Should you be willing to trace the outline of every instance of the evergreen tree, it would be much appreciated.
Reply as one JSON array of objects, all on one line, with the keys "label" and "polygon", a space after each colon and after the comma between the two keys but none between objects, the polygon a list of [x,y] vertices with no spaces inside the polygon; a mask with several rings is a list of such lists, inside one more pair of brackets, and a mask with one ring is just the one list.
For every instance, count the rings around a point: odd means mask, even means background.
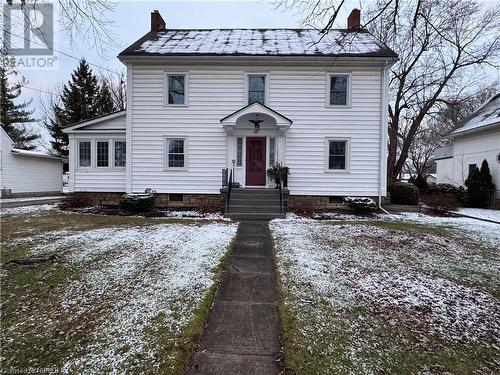
[{"label": "evergreen tree", "polygon": [[27,109],[32,101],[17,104],[13,101],[21,95],[21,84],[10,85],[8,81],[9,71],[0,65],[0,120],[2,127],[15,143],[17,148],[21,148],[31,150],[37,147],[31,143],[40,137],[39,134],[28,130],[24,124],[35,121],[31,116],[33,112]]},{"label": "evergreen tree", "polygon": [[68,156],[68,135],[63,132],[63,128],[69,125],[96,117],[114,111],[110,89],[104,84],[100,86],[96,77],[93,73],[86,61],[82,59],[78,66],[72,74],[70,80],[63,88],[60,98],[60,103],[53,105],[53,115],[46,125],[53,139],[51,142],[53,148],[59,155]]},{"label": "evergreen tree", "polygon": [[97,111],[99,115],[104,115],[112,112],[115,110],[111,92],[108,85],[106,81],[102,81],[102,83],[100,87],[98,96],[97,101]]},{"label": "evergreen tree", "polygon": [[484,159],[481,165],[480,172],[480,181],[483,188],[487,190],[493,190],[495,189],[495,185],[492,180],[492,178],[487,160],[485,159]]}]

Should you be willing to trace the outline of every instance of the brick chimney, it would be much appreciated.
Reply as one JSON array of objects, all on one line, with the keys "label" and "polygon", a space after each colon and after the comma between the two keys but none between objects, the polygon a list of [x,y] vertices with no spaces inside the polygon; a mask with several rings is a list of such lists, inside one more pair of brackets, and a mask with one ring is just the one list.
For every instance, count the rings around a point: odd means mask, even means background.
[{"label": "brick chimney", "polygon": [[359,9],[353,9],[351,13],[348,18],[347,23],[347,27],[349,30],[356,29],[360,29],[361,27],[360,20],[361,14]]},{"label": "brick chimney", "polygon": [[158,31],[166,28],[166,24],[158,10],[154,10],[151,14],[151,31]]}]

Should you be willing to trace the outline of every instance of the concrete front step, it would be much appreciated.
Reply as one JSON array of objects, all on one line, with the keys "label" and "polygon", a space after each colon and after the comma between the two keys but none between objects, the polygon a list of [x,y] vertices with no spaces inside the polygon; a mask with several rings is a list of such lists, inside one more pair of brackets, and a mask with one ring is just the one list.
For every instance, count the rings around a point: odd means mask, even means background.
[{"label": "concrete front step", "polygon": [[243,198],[235,198],[231,197],[230,202],[231,206],[235,205],[258,206],[279,206],[279,197],[278,199],[272,198],[264,198],[266,199],[256,198],[249,199]]},{"label": "concrete front step", "polygon": [[281,209],[280,209],[279,205],[254,206],[255,205],[236,205],[230,204],[229,213],[253,213],[251,212],[258,213],[264,212],[267,213],[281,213]]},{"label": "concrete front step", "polygon": [[279,218],[285,218],[285,214],[283,213],[227,213],[223,216],[230,218],[238,220],[269,220]]}]

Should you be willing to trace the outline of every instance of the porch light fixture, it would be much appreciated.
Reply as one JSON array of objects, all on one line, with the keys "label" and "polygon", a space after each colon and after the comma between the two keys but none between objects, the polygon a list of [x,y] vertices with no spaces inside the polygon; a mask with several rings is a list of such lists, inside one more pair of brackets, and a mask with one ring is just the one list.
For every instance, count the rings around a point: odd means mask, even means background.
[{"label": "porch light fixture", "polygon": [[256,114],[256,116],[255,120],[249,120],[254,126],[254,131],[256,134],[259,130],[260,128],[260,124],[265,120],[259,120],[258,114]]}]

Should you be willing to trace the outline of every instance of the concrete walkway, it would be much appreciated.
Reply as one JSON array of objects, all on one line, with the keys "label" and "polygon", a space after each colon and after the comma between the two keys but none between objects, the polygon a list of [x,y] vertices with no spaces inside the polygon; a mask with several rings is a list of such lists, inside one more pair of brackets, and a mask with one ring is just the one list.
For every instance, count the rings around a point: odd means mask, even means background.
[{"label": "concrete walkway", "polygon": [[232,254],[213,308],[210,312],[207,324],[201,338],[199,350],[193,355],[187,374],[224,375],[262,375],[279,374],[281,367],[278,357],[280,350],[280,324],[278,311],[271,237],[266,222],[240,222]]}]

